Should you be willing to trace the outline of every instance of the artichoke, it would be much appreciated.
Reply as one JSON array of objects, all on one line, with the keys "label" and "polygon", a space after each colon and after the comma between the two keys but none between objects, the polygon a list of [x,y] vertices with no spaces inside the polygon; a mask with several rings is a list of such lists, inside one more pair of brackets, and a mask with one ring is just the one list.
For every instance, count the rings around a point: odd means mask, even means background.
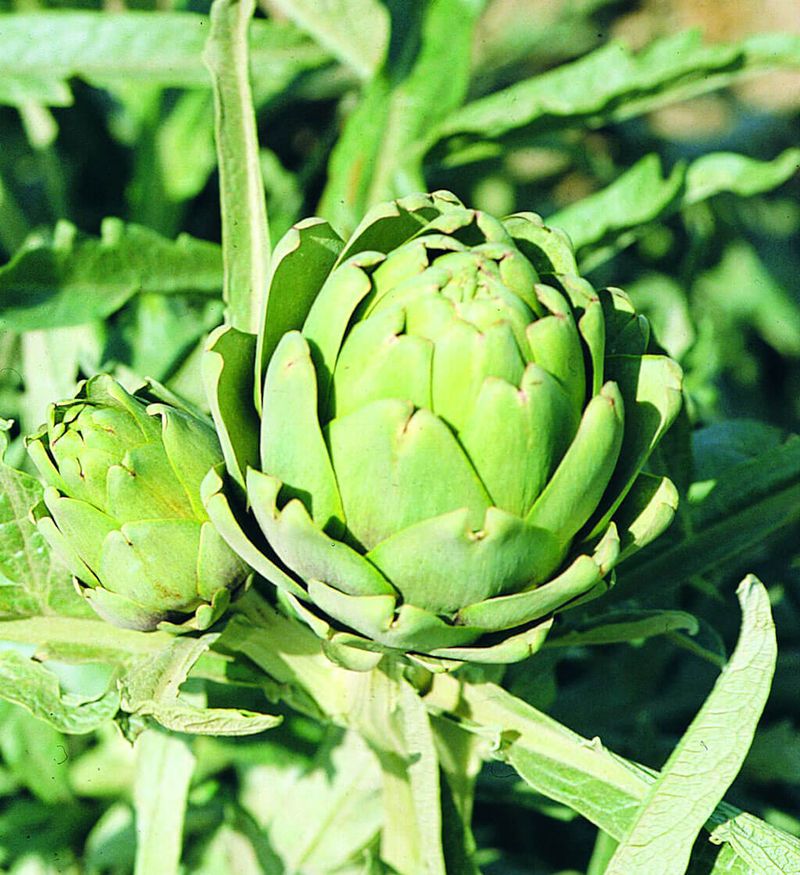
[{"label": "artichoke", "polygon": [[47,485],[42,502],[33,511],[41,532],[75,576],[76,587],[100,616],[119,626],[149,631],[162,624],[182,624],[186,628],[206,628],[218,618],[229,603],[231,594],[246,582],[250,570],[219,536],[201,504],[200,485],[204,475],[223,457],[212,425],[186,408],[131,395],[108,375],[101,375],[82,383],[73,399],[50,406],[47,424],[27,439],[28,452]]},{"label": "artichoke", "polygon": [[[218,465],[203,484],[207,508],[224,537],[341,656],[343,647],[372,652],[401,651],[420,659],[512,662],[539,648],[555,613],[603,593],[613,580],[612,567],[665,529],[676,510],[677,492],[668,478],[641,470],[681,404],[681,369],[650,342],[648,324],[620,289],[596,290],[580,276],[568,238],[528,212],[501,220],[463,206],[451,193],[439,192],[406,198],[374,208],[346,243],[319,218],[300,223],[278,244],[255,361],[254,409],[260,416],[258,446],[248,437],[234,387],[244,368],[246,341],[221,331],[212,341],[207,363],[212,405],[228,462],[227,478]],[[236,481],[246,488],[249,519],[238,509]]]}]

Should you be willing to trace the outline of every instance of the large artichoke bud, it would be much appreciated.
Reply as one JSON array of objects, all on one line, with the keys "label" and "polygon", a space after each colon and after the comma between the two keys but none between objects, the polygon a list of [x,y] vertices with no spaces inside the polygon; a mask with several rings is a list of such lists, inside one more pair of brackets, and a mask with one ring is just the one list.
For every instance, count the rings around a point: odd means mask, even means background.
[{"label": "large artichoke bud", "polygon": [[213,427],[189,410],[131,395],[108,375],[100,375],[81,384],[75,398],[50,406],[47,424],[27,439],[28,452],[46,483],[43,501],[34,511],[41,532],[75,575],[77,587],[99,615],[119,626],[150,631],[163,622],[205,629],[223,613],[233,591],[243,585],[250,571],[217,534],[202,505],[199,486],[205,474],[223,457]]},{"label": "large artichoke bud", "polygon": [[[296,612],[331,642],[375,651],[390,649],[448,659],[502,662],[521,660],[539,646],[555,612],[605,591],[613,565],[667,527],[676,507],[676,492],[669,479],[641,472],[651,452],[680,409],[682,376],[677,363],[650,350],[648,324],[619,289],[596,291],[579,274],[568,239],[529,213],[500,220],[465,207],[450,193],[414,196],[375,208],[345,244],[319,219],[298,224],[278,246],[257,358],[256,406],[261,408],[259,459],[240,469],[250,508],[265,539],[257,545],[237,518],[222,479],[211,475],[204,488],[210,513],[224,536],[260,573],[279,587]],[[240,425],[220,378],[217,385],[217,418],[233,459]],[[216,346],[219,356],[229,339],[221,336]]]}]

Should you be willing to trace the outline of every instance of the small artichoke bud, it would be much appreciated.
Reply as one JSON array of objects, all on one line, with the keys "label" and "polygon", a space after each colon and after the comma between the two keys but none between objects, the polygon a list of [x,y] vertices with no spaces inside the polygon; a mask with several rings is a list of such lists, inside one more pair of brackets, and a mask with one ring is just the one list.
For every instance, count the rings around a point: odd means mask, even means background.
[{"label": "small artichoke bud", "polygon": [[77,588],[99,615],[118,626],[150,631],[165,623],[196,629],[208,628],[224,611],[232,595],[246,583],[249,569],[222,540],[204,510],[199,491],[203,476],[223,458],[212,426],[192,411],[129,393],[110,376],[100,375],[81,384],[74,398],[50,406],[47,424],[26,440],[27,449],[46,484],[43,500],[33,513],[45,538],[74,574]]}]

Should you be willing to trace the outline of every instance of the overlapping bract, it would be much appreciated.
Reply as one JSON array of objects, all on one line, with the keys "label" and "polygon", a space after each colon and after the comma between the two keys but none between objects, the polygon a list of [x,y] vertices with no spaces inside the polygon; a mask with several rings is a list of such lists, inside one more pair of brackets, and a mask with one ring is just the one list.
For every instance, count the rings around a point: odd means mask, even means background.
[{"label": "overlapping bract", "polygon": [[680,408],[680,368],[666,356],[649,353],[649,326],[619,289],[596,292],[577,272],[569,242],[531,213],[500,220],[466,208],[448,192],[409,197],[374,208],[346,244],[320,219],[297,225],[277,247],[263,329],[256,354],[255,405],[261,412],[259,451],[236,444],[242,428],[227,390],[223,351],[232,338],[219,335],[209,354],[212,398],[230,472],[246,489],[249,506],[265,540],[257,546],[235,515],[219,470],[203,484],[209,512],[230,544],[331,644],[377,652],[387,648],[445,659],[502,662],[522,659],[540,645],[554,612],[604,591],[612,566],[670,524],[677,498],[670,480],[641,472],[647,457]]},{"label": "overlapping bract", "polygon": [[245,583],[250,571],[221,538],[207,516],[200,497],[201,480],[223,458],[213,427],[188,410],[131,395],[108,375],[99,375],[82,384],[73,399],[50,406],[48,423],[27,440],[28,451],[47,485],[42,503],[34,510],[41,531],[75,576],[76,585],[99,615],[119,626],[150,631],[163,622],[205,629],[227,608],[231,593]]}]

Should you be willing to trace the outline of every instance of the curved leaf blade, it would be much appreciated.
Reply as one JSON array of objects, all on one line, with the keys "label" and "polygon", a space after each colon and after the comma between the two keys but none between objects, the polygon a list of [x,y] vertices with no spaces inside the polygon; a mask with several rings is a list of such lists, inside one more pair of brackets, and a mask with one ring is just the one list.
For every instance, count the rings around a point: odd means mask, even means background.
[{"label": "curved leaf blade", "polygon": [[695,839],[738,773],[751,743],[768,695],[777,657],[777,643],[766,588],[752,575],[742,581],[737,591],[743,614],[742,629],[737,647],[710,694],[647,794],[626,836],[619,846],[606,870],[606,875],[623,875],[638,871],[661,875],[684,875]]}]

